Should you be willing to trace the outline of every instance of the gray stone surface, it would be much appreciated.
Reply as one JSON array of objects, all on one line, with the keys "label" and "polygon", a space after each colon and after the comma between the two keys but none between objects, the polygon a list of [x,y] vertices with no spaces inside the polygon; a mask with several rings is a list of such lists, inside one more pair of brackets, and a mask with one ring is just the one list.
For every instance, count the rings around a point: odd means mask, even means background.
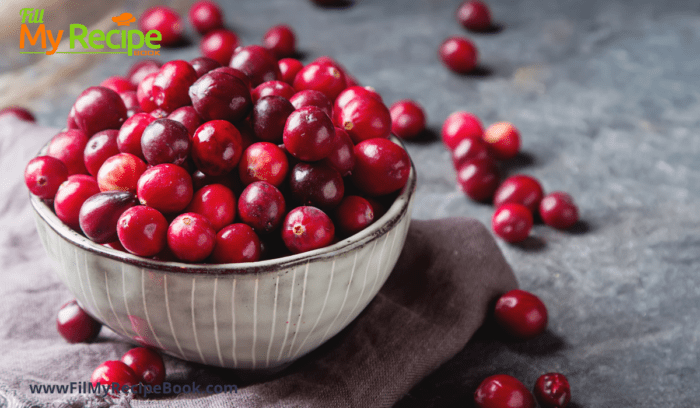
[{"label": "gray stone surface", "polygon": [[[430,127],[437,135],[443,120],[454,110],[474,111],[486,124],[503,120],[511,121],[521,130],[524,154],[505,169],[508,174],[520,172],[540,178],[546,190],[568,190],[576,199],[584,222],[573,231],[563,233],[538,224],[529,240],[522,245],[499,244],[516,273],[522,287],[539,295],[550,309],[549,332],[529,343],[511,343],[483,331],[463,352],[414,389],[397,405],[401,407],[455,407],[472,405],[472,393],[482,378],[495,373],[513,374],[530,387],[541,373],[559,370],[571,379],[574,407],[695,407],[700,396],[698,368],[700,287],[700,5],[696,0],[659,1],[643,0],[625,2],[557,0],[490,1],[492,12],[503,31],[480,35],[464,32],[453,17],[459,1],[431,0],[364,0],[347,9],[321,9],[304,0],[239,1],[226,5],[227,20],[246,44],[258,43],[266,29],[275,23],[288,23],[298,32],[299,46],[308,60],[327,54],[344,64],[363,84],[374,86],[389,104],[401,98],[414,98],[426,108]],[[420,178],[413,217],[423,219],[457,216],[473,216],[488,225],[493,208],[472,202],[457,190],[448,152],[438,140],[408,144]],[[62,85],[71,91],[62,97],[45,97],[38,118],[43,124],[61,126],[78,90],[111,74],[123,74],[131,60],[111,58],[87,70],[77,79]],[[478,75],[456,76],[441,65],[436,56],[437,47],[449,35],[467,35],[479,48],[481,69]],[[191,58],[198,54],[194,46],[163,52],[163,58]]]}]

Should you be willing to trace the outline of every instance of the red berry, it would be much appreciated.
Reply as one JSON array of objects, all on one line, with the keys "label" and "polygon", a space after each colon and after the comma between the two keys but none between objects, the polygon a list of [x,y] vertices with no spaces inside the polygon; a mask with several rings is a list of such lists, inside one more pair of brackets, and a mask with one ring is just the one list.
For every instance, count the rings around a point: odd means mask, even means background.
[{"label": "red berry", "polygon": [[442,127],[442,136],[443,142],[450,150],[454,150],[462,140],[470,138],[481,138],[483,134],[483,128],[480,120],[474,115],[468,112],[458,111],[450,115],[445,121]]},{"label": "red berry", "polygon": [[493,160],[489,158],[471,160],[466,162],[457,170],[457,180],[460,188],[467,196],[476,201],[487,201],[491,199],[500,182],[499,172]]},{"label": "red berry", "polygon": [[241,47],[236,50],[228,66],[241,70],[250,77],[253,87],[265,82],[279,79],[280,75],[279,66],[276,58],[269,50],[257,45],[248,45],[250,46]]},{"label": "red berry", "polygon": [[127,74],[127,77],[132,84],[137,87],[149,74],[156,73],[159,71],[162,64],[159,60],[142,60],[137,62],[132,65]]},{"label": "red berry", "polygon": [[534,214],[538,211],[543,195],[543,190],[538,180],[530,176],[520,174],[509,177],[499,186],[494,195],[493,204],[497,208],[506,203],[515,203],[524,205],[530,212]]},{"label": "red berry", "polygon": [[375,218],[374,211],[369,201],[359,196],[346,196],[335,210],[334,217],[335,223],[340,231],[349,236],[361,231],[373,222]]},{"label": "red berry", "polygon": [[102,326],[101,323],[94,319],[81,308],[76,300],[72,300],[61,307],[57,315],[56,322],[58,332],[64,339],[70,343],[78,343],[89,342],[95,339],[98,335]]},{"label": "red berry", "polygon": [[167,112],[171,112],[176,109],[182,106],[190,105],[192,102],[188,93],[190,87],[198,78],[197,74],[193,67],[187,62],[182,60],[174,60],[168,62],[162,66],[159,72],[154,78],[152,90],[153,100],[156,106],[162,108]]},{"label": "red berry", "polygon": [[371,87],[351,86],[342,91],[335,100],[332,109],[332,118],[337,124],[342,109],[350,102],[358,97],[363,98],[373,98],[383,103],[381,96]]},{"label": "red berry", "polygon": [[157,210],[153,208],[141,205],[127,209],[119,218],[117,224],[117,232],[119,241],[127,251],[133,254],[146,257],[154,256],[159,253],[165,248],[168,225],[166,218]]},{"label": "red berry", "polygon": [[518,131],[511,123],[505,122],[501,122],[490,125],[485,131],[482,138],[487,142],[494,157],[499,160],[506,160],[516,156],[520,148],[520,136]]},{"label": "red berry", "polygon": [[347,131],[353,142],[357,144],[365,140],[376,138],[388,138],[391,132],[391,128],[392,122],[390,113],[387,107],[379,100],[370,96],[354,98],[341,108],[337,118],[334,117],[336,126],[340,127]]},{"label": "red berry", "polygon": [[279,59],[287,57],[290,57],[295,54],[296,46],[296,38],[294,33],[290,27],[286,25],[278,25],[270,28],[265,34],[263,38],[263,46],[269,50]]},{"label": "red berry", "polygon": [[212,255],[212,260],[216,263],[230,263],[255,262],[259,260],[261,255],[261,246],[259,238],[252,228],[246,224],[238,223],[229,225],[220,230],[216,238],[216,243]]},{"label": "red berry", "polygon": [[157,119],[146,127],[143,131],[141,139],[141,149],[146,160],[150,165],[154,165],[166,163],[171,163],[182,166],[186,161],[189,156],[190,150],[190,136],[188,130],[182,123],[169,119]]},{"label": "red berry", "polygon": [[331,220],[324,212],[317,208],[309,206],[302,206],[292,210],[287,214],[282,227],[282,237],[286,247],[294,254],[310,251],[330,245],[334,239],[335,228]]},{"label": "red berry", "polygon": [[209,32],[223,27],[223,13],[216,3],[209,1],[198,1],[191,6],[188,16],[191,24],[200,34],[205,34]]},{"label": "red berry", "polygon": [[168,115],[167,119],[173,120],[178,122],[184,125],[187,130],[190,137],[191,138],[196,130],[203,122],[201,118],[197,113],[193,107],[189,106],[185,106],[177,109]]},{"label": "red berry", "polygon": [[232,223],[236,214],[236,203],[234,194],[230,189],[220,184],[212,184],[199,189],[194,195],[191,201],[184,212],[191,212],[200,214],[206,217],[210,222],[214,230],[218,231],[227,225]]},{"label": "red berry", "polygon": [[54,198],[54,209],[57,216],[61,221],[76,231],[80,231],[79,215],[81,207],[88,198],[100,192],[98,185],[94,177],[86,175],[73,175],[68,177],[68,180],[61,184],[58,189]]},{"label": "red berry", "polygon": [[207,57],[198,57],[193,59],[189,62],[199,77],[215,69],[228,64],[222,64],[215,60],[211,58]]},{"label": "red berry", "polygon": [[268,81],[261,84],[252,90],[251,95],[254,104],[256,102],[262,97],[274,95],[282,97],[288,100],[297,92],[290,85],[284,82],[275,80],[276,81]]},{"label": "red berry", "polygon": [[137,98],[143,112],[151,112],[157,108],[154,98],[153,89],[153,85],[155,78],[160,70],[158,72],[154,72],[148,75],[138,84],[137,89]]},{"label": "red berry", "polygon": [[126,120],[119,131],[117,139],[117,145],[120,152],[125,153],[130,153],[140,158],[145,160],[141,146],[141,138],[146,127],[156,120],[154,117],[147,113],[137,113]]},{"label": "red berry", "polygon": [[117,76],[113,76],[103,80],[100,84],[100,86],[110,89],[120,94],[126,91],[136,91],[136,85],[132,84],[129,80],[122,77]]},{"label": "red berry", "polygon": [[242,143],[242,139],[239,131],[230,122],[223,120],[215,120],[204,123],[196,130],[192,139],[192,156],[198,169],[204,173],[212,176],[219,175],[229,172],[237,166],[243,152]]},{"label": "red berry", "polygon": [[404,187],[408,179],[411,169],[410,159],[406,151],[401,147],[387,139],[374,139],[366,140],[356,145],[354,150],[356,162],[351,177],[354,185],[361,191],[371,196],[379,196],[394,192]]},{"label": "red berry", "polygon": [[123,101],[118,93],[110,89],[98,86],[88,88],[81,93],[76,100],[73,106],[74,111],[73,116],[73,121],[88,137],[99,131],[107,129],[119,129],[127,116],[126,108]]},{"label": "red berry", "polygon": [[256,137],[265,141],[278,143],[283,141],[283,135],[286,122],[289,117],[295,109],[293,105],[285,98],[281,96],[270,95],[260,98],[255,105],[251,117],[251,124]]},{"label": "red berry", "polygon": [[30,111],[25,108],[17,106],[11,106],[1,109],[0,110],[0,118],[7,116],[12,116],[20,120],[31,122],[36,122],[34,115]]},{"label": "red berry", "polygon": [[136,196],[133,193],[121,191],[109,191],[96,194],[87,199],[81,207],[79,214],[79,220],[80,228],[88,238],[95,242],[100,244],[114,241],[118,239],[117,226],[121,215],[127,210],[137,204]]},{"label": "red berry", "polygon": [[355,158],[354,145],[348,134],[343,129],[336,127],[335,130],[335,135],[333,139],[333,149],[328,157],[322,160],[322,163],[324,163],[338,171],[342,177],[348,176],[352,171],[355,165]]},{"label": "red berry", "polygon": [[491,15],[488,6],[482,2],[477,0],[467,0],[458,8],[456,17],[462,26],[469,30],[476,31],[484,31],[490,28],[492,24],[491,19]]},{"label": "red berry", "polygon": [[320,109],[314,106],[308,106],[303,108],[296,110],[290,114],[286,122],[283,134],[283,139],[285,147],[292,156],[304,161],[317,161],[328,157],[332,151],[333,147],[333,140],[335,133],[333,124],[329,117]]},{"label": "red berry", "polygon": [[221,66],[223,67],[216,68],[209,72],[216,73],[222,73],[230,75],[237,78],[243,82],[250,91],[253,87],[252,82],[248,74],[238,69],[227,66]]},{"label": "red berry", "polygon": [[501,205],[497,208],[492,218],[492,228],[494,233],[506,241],[512,243],[521,242],[527,238],[532,228],[533,222],[532,212],[526,207],[517,203],[509,203]]},{"label": "red berry", "polygon": [[101,191],[109,191],[114,190],[136,192],[137,183],[142,174],[146,171],[147,166],[143,161],[134,155],[127,153],[121,153],[108,158],[102,165],[97,174],[97,182]]},{"label": "red berry", "polygon": [[245,223],[253,228],[259,233],[269,233],[279,226],[285,213],[286,207],[284,197],[276,187],[269,183],[262,181],[257,181],[247,186],[240,195],[238,202],[238,211],[240,219]]},{"label": "red berry", "polygon": [[220,184],[228,188],[234,193],[242,191],[243,187],[238,177],[234,177],[231,173],[215,176],[210,176],[205,174],[198,170],[192,173],[193,188],[196,191],[205,186],[213,184]]},{"label": "red berry", "polygon": [[171,223],[168,229],[167,238],[168,246],[176,257],[180,260],[191,262],[199,262],[204,260],[212,253],[216,240],[216,233],[212,227],[210,222],[204,216],[194,213],[185,213],[176,217]]},{"label": "red berry", "polygon": [[99,384],[107,386],[112,390],[113,383],[118,383],[117,391],[126,391],[125,387],[132,387],[140,382],[133,370],[121,361],[113,361],[107,361],[103,363],[95,369],[91,376],[91,382],[93,387]]},{"label": "red berry", "polygon": [[162,384],[166,375],[164,363],[162,358],[158,352],[144,347],[137,347],[130,350],[121,357],[121,361],[132,369],[139,381],[145,385],[154,386]]},{"label": "red berry", "polygon": [[495,306],[494,316],[499,325],[510,335],[517,339],[524,340],[532,339],[544,332],[547,326],[548,316],[547,310],[544,304],[538,297],[531,293],[520,289],[516,289],[508,292],[499,298]]},{"label": "red berry", "polygon": [[569,403],[571,399],[571,392],[570,385],[566,377],[560,373],[547,373],[538,378],[534,387],[534,394],[540,405],[544,408],[565,408]]},{"label": "red berry", "polygon": [[439,48],[439,56],[441,60],[448,68],[457,73],[463,74],[471,71],[476,68],[478,55],[477,50],[473,43],[465,38],[459,37],[451,37],[444,41]]},{"label": "red berry", "polygon": [[182,41],[182,36],[184,29],[183,21],[178,12],[168,7],[163,6],[151,7],[143,13],[140,18],[138,24],[140,30],[145,33],[151,30],[157,30],[161,35],[160,42],[152,41],[152,43],[158,43],[166,47],[174,45]]},{"label": "red berry", "polygon": [[183,168],[173,164],[161,164],[152,167],[145,171],[138,180],[137,188],[138,198],[141,204],[152,207],[165,214],[172,213],[177,213],[185,209],[190,202],[193,196],[193,189],[191,175]]},{"label": "red berry", "polygon": [[311,89],[296,92],[289,100],[296,110],[306,106],[316,106],[325,112],[330,118],[332,115],[332,105],[330,100],[321,92]]},{"label": "red berry", "polygon": [[325,209],[336,207],[343,198],[345,189],[342,177],[334,168],[322,163],[302,163],[295,164],[292,170],[290,177],[290,187],[292,196],[297,203],[303,205],[308,205]]},{"label": "red berry", "polygon": [[120,153],[117,142],[119,131],[115,130],[105,130],[95,133],[89,140],[84,150],[84,163],[88,171],[91,175],[96,176],[102,164],[110,157]]},{"label": "red berry", "polygon": [[567,229],[577,223],[579,218],[578,209],[574,202],[572,197],[566,193],[557,191],[549,194],[542,199],[539,206],[539,213],[545,224],[560,229]]},{"label": "red berry", "polygon": [[297,74],[304,66],[302,62],[296,59],[292,58],[283,58],[278,61],[278,64],[280,72],[280,80],[292,85],[295,78]]},{"label": "red berry", "polygon": [[47,150],[47,155],[53,157],[62,161],[66,166],[70,175],[75,174],[87,174],[88,172],[84,163],[83,154],[89,139],[85,132],[77,129],[70,129],[59,133],[53,137],[49,143]]},{"label": "red berry", "polygon": [[425,130],[426,120],[424,112],[421,106],[414,101],[410,100],[402,100],[393,104],[389,109],[392,122],[392,132],[397,136],[403,139],[410,140],[418,136],[421,132]]},{"label": "red berry", "polygon": [[238,169],[241,181],[246,185],[250,184],[256,181],[265,181],[279,188],[285,180],[289,169],[289,165],[287,157],[284,151],[275,144],[266,142],[259,142],[253,144],[246,149],[239,163]]},{"label": "red berry", "polygon": [[477,408],[536,408],[535,401],[529,390],[518,380],[510,375],[499,374],[488,377],[480,384],[475,393],[474,398]]},{"label": "red berry", "polygon": [[216,61],[217,62],[222,65],[228,65],[236,49],[239,45],[239,38],[234,32],[226,29],[219,29],[207,33],[200,43],[200,50],[201,54]]},{"label": "red berry", "polygon": [[452,161],[455,168],[459,169],[469,161],[490,159],[490,153],[487,144],[480,138],[467,138],[462,140],[452,151]]},{"label": "red berry", "polygon": [[249,87],[242,79],[229,73],[223,72],[220,68],[209,72],[201,77],[190,87],[189,92],[193,107],[203,120],[227,120],[231,122],[236,122],[247,117],[253,107]]},{"label": "red berry", "polygon": [[125,91],[119,94],[120,97],[124,103],[127,110],[127,119],[138,113],[144,112],[142,111],[140,103],[138,99],[137,91]]},{"label": "red berry", "polygon": [[42,199],[53,199],[61,184],[68,179],[69,174],[67,168],[63,162],[53,157],[47,156],[40,156],[32,159],[26,166],[24,176],[26,184],[31,193]]},{"label": "red berry", "polygon": [[294,88],[298,91],[311,89],[319,91],[328,97],[329,100],[335,100],[338,95],[346,88],[346,84],[344,75],[341,69],[334,65],[325,63],[316,62],[312,62],[300,70],[295,77],[293,84]]}]

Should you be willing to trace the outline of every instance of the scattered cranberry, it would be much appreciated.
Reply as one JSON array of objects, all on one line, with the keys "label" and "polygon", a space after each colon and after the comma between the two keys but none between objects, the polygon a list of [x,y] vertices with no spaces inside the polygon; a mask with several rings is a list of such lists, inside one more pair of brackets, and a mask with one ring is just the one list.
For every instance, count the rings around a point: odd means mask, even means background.
[{"label": "scattered cranberry", "polygon": [[190,150],[190,138],[188,130],[182,123],[169,119],[158,119],[148,125],[144,130],[141,139],[141,148],[144,156],[149,165],[154,165],[168,163],[172,163],[178,165],[183,165],[189,156]]},{"label": "scattered cranberry", "polygon": [[228,65],[236,49],[239,45],[239,38],[234,32],[226,29],[217,29],[206,34],[206,36],[200,41],[200,50],[201,54],[216,61],[222,65]]},{"label": "scattered cranberry", "polygon": [[312,62],[300,70],[297,74],[293,83],[294,88],[298,91],[310,89],[316,90],[321,92],[328,97],[329,100],[335,100],[338,95],[345,89],[345,80],[343,72],[334,65],[316,62]]},{"label": "scattered cranberry", "polygon": [[61,307],[57,315],[56,323],[58,332],[64,339],[70,343],[80,343],[93,341],[98,335],[101,329],[102,325],[83,310],[77,302],[77,300],[72,300]]},{"label": "scattered cranberry", "polygon": [[354,145],[351,138],[349,136],[343,129],[336,127],[335,130],[335,135],[333,139],[333,148],[329,156],[322,160],[322,162],[335,169],[344,177],[349,175],[352,171],[355,165],[355,158]]},{"label": "scattered cranberry", "polygon": [[236,76],[219,71],[216,69],[200,77],[190,88],[189,92],[193,107],[204,120],[227,120],[231,122],[236,122],[247,117],[252,108],[252,101],[249,88],[245,82]]},{"label": "scattered cranberry", "polygon": [[482,408],[535,408],[536,406],[534,398],[528,389],[518,380],[510,375],[500,374],[488,377],[480,384],[475,393],[474,398],[477,407]]},{"label": "scattered cranberry", "polygon": [[141,138],[146,127],[156,120],[154,117],[147,113],[137,113],[126,120],[119,131],[117,139],[117,145],[120,152],[125,153],[130,153],[140,158],[145,160],[141,146]]},{"label": "scattered cranberry", "polygon": [[31,193],[42,199],[53,199],[61,184],[68,179],[69,174],[67,168],[63,162],[53,157],[47,156],[40,156],[32,159],[26,166],[24,176],[26,184]]},{"label": "scattered cranberry", "polygon": [[119,131],[110,129],[98,132],[91,137],[86,145],[83,153],[85,166],[91,175],[96,176],[104,161],[110,157],[120,153],[117,142]]},{"label": "scattered cranberry", "polygon": [[126,108],[119,94],[110,89],[98,86],[88,88],[80,94],[73,105],[74,113],[73,119],[78,128],[84,131],[88,137],[99,131],[107,129],[119,129],[127,116]]},{"label": "scattered cranberry", "polygon": [[296,254],[305,252],[324,247],[329,245],[334,241],[335,228],[330,218],[321,210],[317,208],[309,206],[302,206],[291,210],[287,215],[284,221],[282,229],[282,237],[286,246],[291,252]]},{"label": "scattered cranberry", "polygon": [[462,74],[469,72],[476,68],[478,55],[477,54],[477,50],[473,43],[465,38],[459,37],[451,37],[444,41],[439,48],[439,56],[442,62],[450,69],[455,72]]},{"label": "scattered cranberry", "polygon": [[223,27],[224,24],[222,11],[216,3],[209,1],[198,1],[191,6],[188,16],[192,25],[201,35]]},{"label": "scattered cranberry", "polygon": [[335,214],[334,221],[339,230],[348,236],[352,235],[364,229],[374,221],[375,217],[372,206],[368,200],[359,196],[346,196],[335,210]]},{"label": "scattered cranberry", "polygon": [[88,238],[97,243],[103,243],[112,242],[118,239],[117,230],[117,226],[120,216],[127,210],[137,204],[136,196],[132,192],[116,191],[109,191],[96,194],[87,199],[80,208],[79,219],[80,228]]},{"label": "scattered cranberry", "polygon": [[141,81],[137,87],[137,98],[139,102],[141,108],[143,112],[151,112],[157,108],[154,98],[153,91],[153,85],[155,78],[158,74],[159,71],[148,75]]},{"label": "scattered cranberry", "polygon": [[190,202],[193,196],[193,189],[191,175],[183,168],[173,164],[161,164],[152,167],[145,171],[138,180],[137,191],[138,198],[141,204],[152,207],[165,214],[173,213],[177,213],[185,209]]},{"label": "scattered cranberry", "polygon": [[403,188],[407,181],[411,170],[411,163],[407,152],[401,147],[387,139],[370,139],[357,144],[354,150],[356,161],[351,177],[354,184],[359,190],[371,196],[378,196],[388,194]]},{"label": "scattered cranberry", "polygon": [[508,203],[502,205],[497,208],[492,218],[492,228],[494,233],[506,241],[512,243],[521,242],[527,238],[533,225],[533,218],[532,213],[528,208],[521,204],[515,203]]},{"label": "scattered cranberry", "polygon": [[260,98],[255,104],[251,117],[251,123],[255,136],[260,139],[265,141],[279,143],[283,141],[283,136],[285,125],[289,116],[294,112],[295,108],[288,100],[281,96],[270,95]]},{"label": "scattered cranberry", "polygon": [[190,137],[191,138],[198,127],[203,123],[201,117],[197,113],[193,107],[189,106],[185,106],[177,109],[169,114],[167,118],[178,122],[184,125],[187,130]]},{"label": "scattered cranberry", "polygon": [[477,0],[467,0],[457,9],[457,19],[460,23],[463,26],[467,29],[473,31],[484,31],[490,28],[492,24],[491,19],[491,15],[488,6],[482,2]]},{"label": "scattered cranberry", "polygon": [[283,134],[283,138],[284,144],[288,152],[293,156],[304,161],[317,161],[328,157],[332,151],[333,147],[333,140],[335,133],[333,124],[329,117],[320,109],[314,106],[308,106],[297,110],[290,114],[286,122]]},{"label": "scattered cranberry", "polygon": [[161,39],[160,44],[166,47],[180,43],[183,39],[182,35],[184,30],[183,22],[180,15],[174,10],[168,7],[162,6],[158,6],[147,9],[140,17],[138,25],[140,30],[145,33],[151,30],[157,30],[161,35]]},{"label": "scattered cranberry", "polygon": [[284,197],[276,187],[269,183],[262,181],[257,181],[247,186],[241,194],[238,203],[238,212],[241,220],[253,228],[259,233],[269,233],[279,226],[284,216],[286,208]]},{"label": "scattered cranberry", "polygon": [[30,111],[25,108],[17,106],[11,106],[1,109],[0,110],[0,118],[7,116],[12,116],[25,121],[32,122],[36,122],[34,115]]},{"label": "scattered cranberry", "polygon": [[505,160],[510,159],[516,156],[520,148],[520,136],[518,131],[511,123],[505,122],[499,122],[488,127],[483,134],[483,138],[488,144],[494,157],[499,160]]},{"label": "scattered cranberry", "polygon": [[304,66],[302,62],[296,59],[292,58],[283,58],[278,61],[278,64],[280,72],[280,80],[292,85],[295,78],[297,74]]},{"label": "scattered cranberry", "polygon": [[414,101],[410,100],[402,100],[393,104],[389,109],[392,122],[392,132],[397,136],[403,139],[410,140],[418,136],[421,132],[425,130],[426,120],[424,112],[421,106]]},{"label": "scattered cranberry", "polygon": [[136,91],[136,86],[128,80],[122,77],[117,76],[113,76],[106,79],[100,83],[100,86],[111,89],[112,90],[119,94],[128,91]]},{"label": "scattered cranberry", "polygon": [[220,184],[212,184],[199,189],[194,195],[191,201],[184,212],[191,212],[200,214],[206,217],[210,222],[214,230],[218,231],[227,225],[232,223],[236,214],[236,203],[234,194],[230,189]]},{"label": "scattered cranberry", "polygon": [[197,57],[189,62],[199,77],[215,69],[228,64],[222,64],[218,62],[218,61],[208,57]]},{"label": "scattered cranberry", "polygon": [[159,72],[162,63],[156,60],[142,60],[133,64],[127,74],[127,77],[134,86],[137,86],[150,74]]},{"label": "scattered cranberry", "polygon": [[295,54],[296,46],[296,38],[294,33],[290,27],[286,25],[276,25],[278,26],[271,27],[265,34],[263,38],[263,46],[269,50],[279,59],[292,56]]},{"label": "scattered cranberry", "polygon": [[473,138],[469,137],[462,140],[451,152],[453,164],[456,169],[460,168],[468,162],[475,160],[484,160],[490,158],[490,153],[487,144],[480,138]]},{"label": "scattered cranberry", "polygon": [[348,103],[357,98],[373,98],[383,103],[381,96],[371,87],[353,86],[342,91],[335,100],[334,103],[332,113],[332,119],[336,122],[338,121],[341,111]]},{"label": "scattered cranberry", "polygon": [[147,166],[143,161],[134,155],[127,153],[121,153],[108,158],[102,165],[97,174],[97,182],[101,191],[109,191],[114,190],[136,192],[137,183],[142,174],[146,171]]},{"label": "scattered cranberry", "polygon": [[330,100],[321,92],[311,89],[307,90],[299,91],[289,98],[290,103],[294,106],[295,109],[299,109],[306,106],[316,106],[325,112],[330,118],[332,115],[332,105]]},{"label": "scattered cranberry", "polygon": [[392,122],[390,113],[387,107],[379,100],[371,96],[369,97],[356,97],[342,107],[335,122],[336,126],[340,127],[347,131],[354,143],[359,143],[365,140],[376,138],[388,138],[390,134]]},{"label": "scattered cranberry", "polygon": [[253,102],[257,102],[260,98],[273,95],[280,96],[288,100],[297,92],[290,85],[284,82],[274,80],[276,81],[268,81],[261,84],[252,90],[251,95]]},{"label": "scattered cranberry", "polygon": [[493,160],[489,158],[468,161],[458,168],[457,180],[461,190],[473,200],[481,202],[491,200],[500,182],[498,170]]},{"label": "scattered cranberry", "polygon": [[274,55],[269,50],[257,45],[250,45],[244,47],[238,48],[235,52],[230,62],[229,66],[240,70],[247,74],[251,78],[252,86],[256,86],[264,82],[276,80],[280,77],[279,65]]},{"label": "scattered cranberry", "polygon": [[539,377],[536,382],[534,389],[534,394],[540,405],[544,408],[565,408],[569,403],[571,399],[571,391],[569,383],[566,377],[560,373],[548,373]]},{"label": "scattered cranberry", "polygon": [[246,149],[239,163],[238,169],[241,181],[246,185],[250,184],[256,181],[265,181],[279,188],[285,180],[289,169],[288,159],[284,151],[275,144],[266,142],[259,142],[253,144]]},{"label": "scattered cranberry", "polygon": [[155,351],[151,349],[143,347],[137,347],[130,350],[122,356],[121,361],[132,369],[136,376],[138,381],[146,385],[151,386],[162,385],[165,378],[165,367],[162,357]]},{"label": "scattered cranberry", "polygon": [[237,166],[243,152],[241,135],[239,131],[229,122],[222,120],[214,120],[205,123],[196,130],[192,140],[192,156],[199,170],[206,174],[213,175],[219,175],[229,172]]},{"label": "scattered cranberry", "polygon": [[216,233],[212,227],[210,222],[204,216],[194,213],[185,213],[176,217],[171,223],[168,229],[167,238],[168,246],[176,257],[180,260],[191,262],[200,262],[206,259],[212,253],[216,240]]},{"label": "scattered cranberry", "polygon": [[190,105],[191,101],[188,92],[190,87],[198,78],[197,74],[193,67],[187,62],[182,60],[174,60],[168,62],[162,66],[159,72],[154,78],[152,91],[155,104],[167,112],[171,112],[176,109],[182,106]]},{"label": "scattered cranberry", "polygon": [[166,218],[157,210],[151,207],[141,205],[130,208],[123,212],[118,220],[116,228],[119,241],[126,250],[131,253],[137,255],[147,257],[153,256],[159,253],[165,248],[168,225]]},{"label": "scattered cranberry", "polygon": [[80,231],[79,215],[81,207],[88,198],[100,192],[98,185],[94,177],[86,175],[72,175],[63,183],[59,187],[54,198],[54,209],[57,216],[60,220],[74,230]]},{"label": "scattered cranberry", "polygon": [[521,204],[527,208],[534,214],[538,211],[543,195],[543,190],[538,180],[530,176],[519,174],[507,178],[499,187],[495,193],[493,201],[495,207],[497,208],[506,203],[514,203]]},{"label": "scattered cranberry", "polygon": [[250,226],[240,223],[229,225],[219,231],[216,238],[216,243],[212,255],[212,260],[216,263],[230,263],[255,262],[259,260],[261,255],[261,244],[258,236]]},{"label": "scattered cranberry", "polygon": [[69,174],[88,174],[83,158],[83,153],[89,139],[85,132],[77,129],[69,129],[54,136],[49,143],[47,150],[47,155],[61,160],[67,167]]},{"label": "scattered cranberry", "polygon": [[539,213],[546,225],[559,229],[567,229],[577,223],[579,218],[578,209],[571,196],[563,192],[557,191],[549,194],[542,199],[539,206]]},{"label": "scattered cranberry", "polygon": [[91,382],[94,388],[98,384],[110,387],[111,391],[114,383],[118,384],[118,390],[122,390],[124,386],[132,387],[140,382],[133,370],[121,361],[113,361],[106,361],[95,369],[91,376]]},{"label": "scattered cranberry", "polygon": [[548,316],[547,310],[544,304],[538,297],[531,293],[520,289],[516,289],[508,292],[499,298],[495,306],[494,317],[501,327],[509,334],[518,339],[525,340],[531,339],[539,335],[544,332],[547,326]]},{"label": "scattered cranberry", "polygon": [[335,169],[322,163],[302,163],[295,164],[292,170],[290,178],[290,187],[292,196],[297,203],[326,209],[335,207],[340,203],[343,198],[345,189],[342,177]]}]

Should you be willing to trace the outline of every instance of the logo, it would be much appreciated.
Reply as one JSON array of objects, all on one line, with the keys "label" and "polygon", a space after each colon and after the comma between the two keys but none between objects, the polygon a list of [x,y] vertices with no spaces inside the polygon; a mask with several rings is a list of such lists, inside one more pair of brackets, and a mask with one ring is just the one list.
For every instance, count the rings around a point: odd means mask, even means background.
[{"label": "logo", "polygon": [[[61,54],[125,54],[131,56],[138,56],[145,55],[152,56],[159,55],[160,43],[162,36],[158,30],[150,30],[145,33],[137,29],[114,29],[107,32],[98,29],[90,30],[83,24],[70,24],[68,30],[69,51],[57,51],[64,36],[64,30],[59,30],[55,34],[44,25],[44,9],[25,8],[20,11],[21,21],[21,26],[19,44],[20,54],[41,54],[52,55],[56,53]],[[137,19],[129,12],[111,18],[118,27],[128,27]],[[74,51],[79,43],[82,47],[83,51]]]}]

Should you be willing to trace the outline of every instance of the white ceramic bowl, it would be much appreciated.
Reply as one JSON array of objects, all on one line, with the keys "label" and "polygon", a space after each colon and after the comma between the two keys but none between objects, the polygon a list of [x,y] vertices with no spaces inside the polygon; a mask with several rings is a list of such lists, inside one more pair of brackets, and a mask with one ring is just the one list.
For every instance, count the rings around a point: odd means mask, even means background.
[{"label": "white ceramic bowl", "polygon": [[216,265],[195,265],[146,259],[98,245],[64,225],[47,205],[33,195],[31,201],[40,238],[50,257],[58,263],[57,274],[88,313],[116,332],[136,342],[153,346],[168,354],[190,361],[229,368],[250,369],[270,369],[286,365],[316,348],[348,325],[372,300],[391,272],[403,247],[409,225],[416,180],[413,164],[408,181],[386,214],[363,231],[332,246],[292,256],[252,263]]}]

